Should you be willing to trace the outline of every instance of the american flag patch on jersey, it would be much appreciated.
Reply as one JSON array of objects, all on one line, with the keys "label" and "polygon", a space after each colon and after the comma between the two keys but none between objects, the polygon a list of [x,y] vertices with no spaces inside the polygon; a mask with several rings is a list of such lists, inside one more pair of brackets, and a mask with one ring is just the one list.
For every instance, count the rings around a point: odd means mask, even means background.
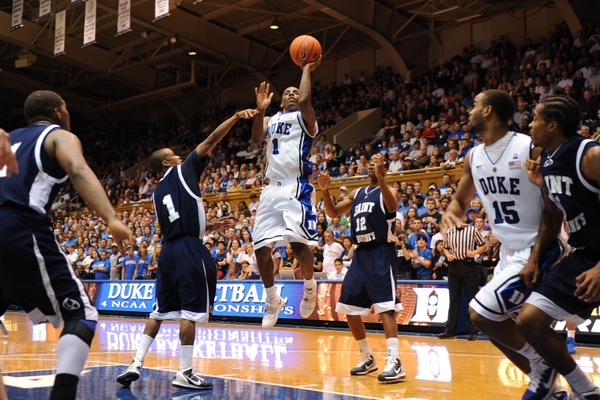
[{"label": "american flag patch on jersey", "polygon": [[509,170],[521,169],[522,167],[522,165],[521,160],[517,160],[515,161],[511,161],[508,163],[509,167]]}]

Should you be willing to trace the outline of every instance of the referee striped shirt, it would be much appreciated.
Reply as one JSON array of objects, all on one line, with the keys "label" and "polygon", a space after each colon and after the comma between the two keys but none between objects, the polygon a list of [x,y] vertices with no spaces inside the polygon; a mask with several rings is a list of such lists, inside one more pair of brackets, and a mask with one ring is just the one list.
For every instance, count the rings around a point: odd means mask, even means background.
[{"label": "referee striped shirt", "polygon": [[484,245],[484,241],[478,230],[473,226],[468,226],[459,228],[453,227],[447,231],[444,243],[445,248],[459,260],[470,260],[467,254],[468,251],[474,251],[476,248]]}]

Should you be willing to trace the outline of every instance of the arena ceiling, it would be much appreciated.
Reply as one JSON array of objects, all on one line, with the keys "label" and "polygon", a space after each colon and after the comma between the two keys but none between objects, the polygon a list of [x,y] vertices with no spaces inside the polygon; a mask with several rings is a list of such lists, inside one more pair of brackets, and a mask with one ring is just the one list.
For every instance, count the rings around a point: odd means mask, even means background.
[{"label": "arena ceiling", "polygon": [[[150,0],[131,0],[131,31],[116,37],[118,0],[98,0],[96,44],[82,49],[84,3],[67,10],[66,54],[52,59],[54,40],[54,17],[37,22],[39,0],[25,0],[23,27],[10,33],[12,0],[0,0],[0,105],[12,107],[27,93],[39,89],[49,89],[78,102],[80,111],[91,116],[100,111],[125,110],[167,100],[191,91],[206,90],[222,84],[249,79],[268,79],[293,67],[287,52],[291,41],[300,34],[314,35],[323,45],[326,57],[338,56],[365,48],[393,46],[404,60],[421,49],[411,46],[411,39],[422,38],[445,27],[487,18],[496,14],[540,4],[539,0],[512,1],[502,0],[202,0],[195,4],[190,0],[171,0],[171,15],[154,23],[154,2]],[[38,57],[32,66],[16,69],[14,62],[24,50]],[[53,11],[68,6],[69,0],[52,0]],[[276,30],[269,28],[274,22],[280,27]]]}]

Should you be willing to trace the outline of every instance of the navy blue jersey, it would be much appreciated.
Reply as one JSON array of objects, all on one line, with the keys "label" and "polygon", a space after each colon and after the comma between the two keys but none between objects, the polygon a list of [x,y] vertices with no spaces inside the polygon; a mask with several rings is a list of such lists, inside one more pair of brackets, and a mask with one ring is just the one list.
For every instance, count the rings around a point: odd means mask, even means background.
[{"label": "navy blue jersey", "polygon": [[368,244],[387,243],[390,232],[394,231],[396,214],[388,211],[385,206],[380,187],[365,187],[357,190],[352,204],[351,213],[352,238],[356,244]]},{"label": "navy blue jersey", "polygon": [[59,125],[35,124],[14,131],[10,133],[13,151],[16,155],[20,173],[7,177],[6,167],[0,169],[0,205],[6,206],[15,205],[29,207],[41,214],[47,214],[63,183],[67,180],[68,176],[63,169],[52,162],[43,145],[45,139],[49,133],[56,129],[60,129]]},{"label": "navy blue jersey", "polygon": [[541,171],[548,189],[550,198],[563,212],[566,219],[570,236],[568,242],[573,247],[599,248],[600,242],[600,189],[597,183],[588,181],[582,174],[581,165],[583,157],[590,148],[600,145],[594,141],[580,137],[573,137],[565,141],[551,156],[545,149],[542,153],[541,160]]},{"label": "navy blue jersey", "polygon": [[199,186],[200,176],[206,165],[206,159],[200,159],[195,150],[191,152],[183,163],[168,170],[158,184],[153,194],[153,202],[156,213],[165,241],[170,241],[185,237],[203,238],[206,226],[206,217]]}]

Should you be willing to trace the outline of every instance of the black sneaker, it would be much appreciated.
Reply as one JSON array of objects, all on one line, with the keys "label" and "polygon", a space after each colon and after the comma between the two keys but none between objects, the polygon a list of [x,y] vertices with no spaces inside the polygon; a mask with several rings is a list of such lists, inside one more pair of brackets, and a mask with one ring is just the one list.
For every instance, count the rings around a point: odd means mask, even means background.
[{"label": "black sneaker", "polygon": [[351,370],[351,375],[365,375],[378,370],[378,366],[374,358],[373,354],[368,354],[366,358],[361,358],[359,364]]},{"label": "black sneaker", "polygon": [[182,371],[177,372],[176,376],[172,383],[172,386],[183,389],[198,390],[209,390],[213,388],[213,384],[207,381],[194,373],[193,368],[189,368],[189,369]]},{"label": "black sneaker", "polygon": [[385,367],[383,372],[377,377],[380,382],[389,383],[398,382],[406,379],[406,374],[401,363],[400,359],[397,357],[386,357],[387,363]]}]

